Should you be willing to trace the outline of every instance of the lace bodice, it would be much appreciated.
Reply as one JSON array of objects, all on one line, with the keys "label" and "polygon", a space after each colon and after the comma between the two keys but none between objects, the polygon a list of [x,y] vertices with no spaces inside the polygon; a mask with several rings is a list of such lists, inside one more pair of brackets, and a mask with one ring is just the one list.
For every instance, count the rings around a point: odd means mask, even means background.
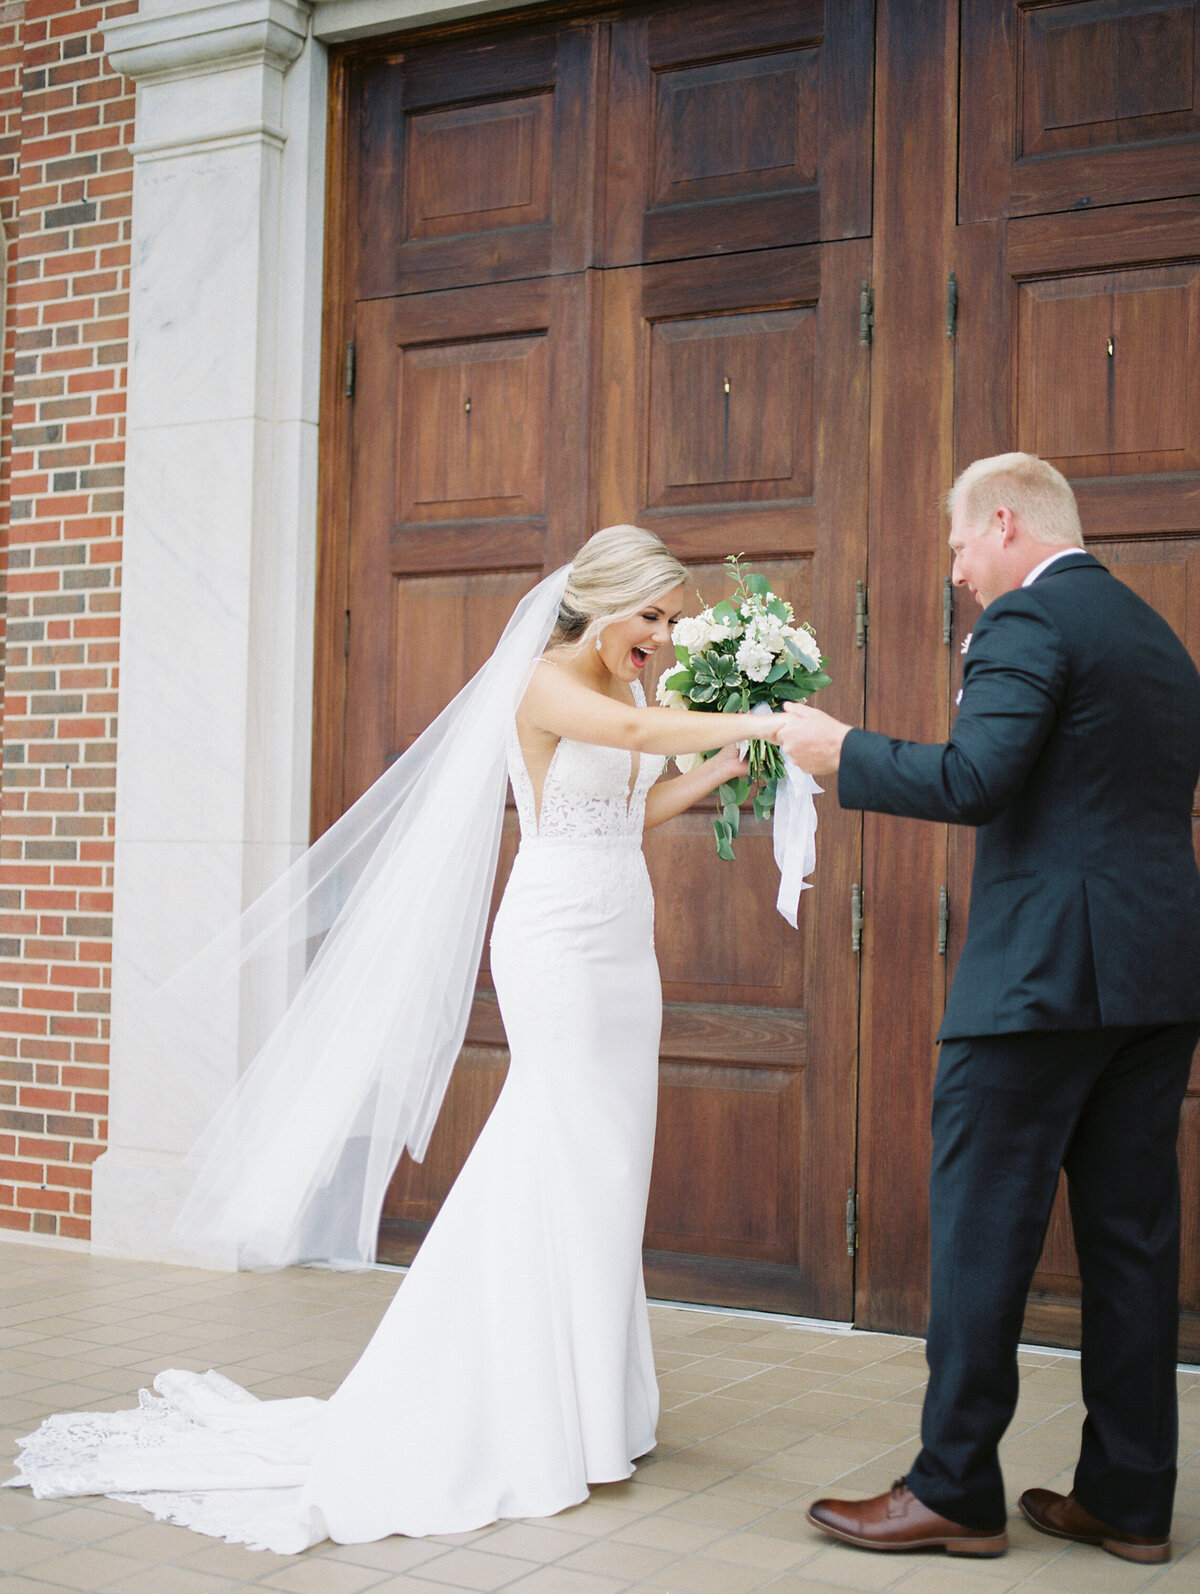
[{"label": "lace bodice", "polygon": [[[524,761],[514,720],[508,737],[508,768],[517,806],[523,843],[538,839],[641,839],[647,791],[664,769],[665,760],[660,754],[640,754],[635,785],[630,792],[633,754],[622,749],[560,739],[551,758],[543,788],[540,820],[536,809],[534,789]],[[639,682],[631,685],[638,706],[645,707],[645,696]]]}]

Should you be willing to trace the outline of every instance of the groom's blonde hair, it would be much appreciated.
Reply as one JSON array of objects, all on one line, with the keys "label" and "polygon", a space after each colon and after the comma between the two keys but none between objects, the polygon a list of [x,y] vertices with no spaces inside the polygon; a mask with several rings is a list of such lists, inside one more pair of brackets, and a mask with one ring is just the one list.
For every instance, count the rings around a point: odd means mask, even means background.
[{"label": "groom's blonde hair", "polygon": [[689,580],[688,571],[654,533],[634,525],[620,524],[597,531],[577,553],[570,570],[551,644],[582,644],[592,640],[608,622],[629,617],[666,592]]},{"label": "groom's blonde hair", "polygon": [[979,529],[999,508],[1008,508],[1023,521],[1036,541],[1054,546],[1083,546],[1083,535],[1075,496],[1065,477],[1053,466],[1034,454],[1011,452],[974,461],[958,476],[948,494],[947,506],[951,515],[960,509],[963,521],[970,529]]}]

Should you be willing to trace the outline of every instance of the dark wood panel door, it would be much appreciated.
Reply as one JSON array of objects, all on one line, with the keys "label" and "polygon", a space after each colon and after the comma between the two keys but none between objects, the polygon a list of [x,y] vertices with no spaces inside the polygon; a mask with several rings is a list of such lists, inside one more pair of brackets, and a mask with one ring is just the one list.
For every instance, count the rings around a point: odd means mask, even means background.
[{"label": "dark wood panel door", "polygon": [[1200,149],[1200,7],[1195,0],[1069,0],[1035,5],[1016,0],[963,0],[961,138],[965,156],[960,169],[960,220],[967,221],[1123,204],[1196,192]]},{"label": "dark wood panel door", "polygon": [[[961,287],[956,373],[956,464],[1014,447],[1037,452],[1063,470],[1076,490],[1088,545],[1109,567],[1163,614],[1200,661],[1200,198],[1176,198],[1059,214],[996,216],[958,228],[958,271]],[[1061,50],[1076,49],[1085,34],[1113,65],[1115,104],[1137,105],[1156,89],[1147,81],[1156,60],[1148,44],[1139,54],[1129,40],[1174,36],[1191,6],[1125,7],[1080,5],[1049,8],[1043,22],[1084,30]],[[1078,1343],[1078,1276],[1065,1202],[1060,1191],[1026,1320],[1029,1337],[1067,1344]],[[1182,1355],[1191,1361],[1200,1355],[1200,1277],[1194,1216],[1200,1191],[1200,1061],[1184,1106],[1179,1152],[1187,1221],[1181,1301]],[[969,832],[952,831],[950,843],[951,900],[966,906],[972,848]],[[1099,174],[1115,173],[1109,196],[1124,193],[1117,179],[1127,169],[1118,151],[1104,158],[1094,150],[1089,158]],[[963,914],[955,914],[951,952],[961,949]],[[963,184],[974,183],[974,151],[968,146]],[[1193,145],[1191,185],[1200,187]],[[1144,177],[1140,191],[1155,191],[1155,183]],[[973,618],[961,613],[962,635]]]},{"label": "dark wood panel door", "polygon": [[500,38],[464,38],[409,46],[367,59],[355,77],[350,115],[357,132],[355,156],[357,192],[353,209],[357,266],[356,297],[378,297],[584,269],[592,260],[598,24],[586,21],[508,30]]},{"label": "dark wood panel door", "polygon": [[586,536],[587,392],[589,279],[581,274],[360,303],[356,316],[357,388],[354,407],[347,630],[347,702],[341,800],[352,802],[413,739],[488,656],[516,600],[549,568],[564,561]]},{"label": "dark wood panel door", "polygon": [[[418,735],[489,656],[515,604],[548,570],[566,561],[587,534],[589,340],[594,287],[587,273],[359,302],[355,316],[357,382],[353,412],[346,629],[346,707],[340,763],[341,806],[348,806]],[[503,1081],[508,1060],[485,961],[475,1013],[428,1155],[419,1166],[404,1155],[385,1201],[379,1254],[387,1260],[409,1260],[482,1127]],[[506,820],[497,901],[515,845],[515,815]]]},{"label": "dark wood panel door", "polygon": [[640,7],[620,16],[612,30],[605,202],[604,262],[615,266],[867,235],[871,229],[872,0],[759,0],[738,6],[719,0]]},{"label": "dark wood panel door", "polygon": [[[646,1238],[650,1288],[673,1298],[751,1304],[837,1319],[852,1315],[852,1264],[845,1238],[847,1192],[853,1185],[858,980],[849,922],[850,887],[858,877],[861,821],[826,801],[821,808],[818,871],[794,932],[774,909],[777,880],[768,828],[746,821],[733,867],[716,858],[709,810],[700,808],[650,834],[646,849],[658,905],[656,938],[666,1001],[658,1138]],[[659,532],[691,567],[705,602],[725,595],[720,557],[740,550],[816,628],[836,684],[827,694],[831,708],[855,719],[862,713],[863,665],[853,628],[855,582],[865,575],[868,354],[860,339],[859,292],[870,262],[868,241],[632,268],[606,273],[596,444],[599,521],[634,520]]]}]

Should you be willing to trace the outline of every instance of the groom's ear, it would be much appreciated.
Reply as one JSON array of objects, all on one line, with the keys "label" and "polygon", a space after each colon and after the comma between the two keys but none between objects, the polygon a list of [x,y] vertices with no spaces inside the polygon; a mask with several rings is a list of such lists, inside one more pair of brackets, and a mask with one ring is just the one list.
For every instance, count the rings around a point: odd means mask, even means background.
[{"label": "groom's ear", "polygon": [[1001,547],[1006,549],[1010,546],[1017,533],[1016,519],[1012,510],[1006,507],[1001,507],[994,512],[999,525]]}]

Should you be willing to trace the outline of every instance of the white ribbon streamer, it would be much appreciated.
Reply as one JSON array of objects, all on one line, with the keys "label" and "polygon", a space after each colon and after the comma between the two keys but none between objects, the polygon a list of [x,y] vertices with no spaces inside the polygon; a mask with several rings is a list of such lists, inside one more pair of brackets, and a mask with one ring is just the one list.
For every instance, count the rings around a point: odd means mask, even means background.
[{"label": "white ribbon streamer", "polygon": [[[812,887],[804,878],[816,865],[815,835],[818,821],[813,797],[823,792],[812,776],[798,767],[786,754],[782,753],[785,774],[777,786],[773,820],[774,855],[780,872],[780,886],[777,898],[777,910],[793,928],[797,928],[798,906],[801,892]],[[753,708],[752,713],[772,713],[768,705],[760,703]]]},{"label": "white ribbon streamer", "polygon": [[802,890],[811,888],[811,883],[802,878],[814,869],[816,858],[815,835],[818,819],[813,797],[823,792],[810,774],[802,770],[784,753],[785,778],[777,786],[773,834],[775,858],[780,871],[780,886],[776,905],[779,912],[793,928],[797,927],[798,903]]}]

